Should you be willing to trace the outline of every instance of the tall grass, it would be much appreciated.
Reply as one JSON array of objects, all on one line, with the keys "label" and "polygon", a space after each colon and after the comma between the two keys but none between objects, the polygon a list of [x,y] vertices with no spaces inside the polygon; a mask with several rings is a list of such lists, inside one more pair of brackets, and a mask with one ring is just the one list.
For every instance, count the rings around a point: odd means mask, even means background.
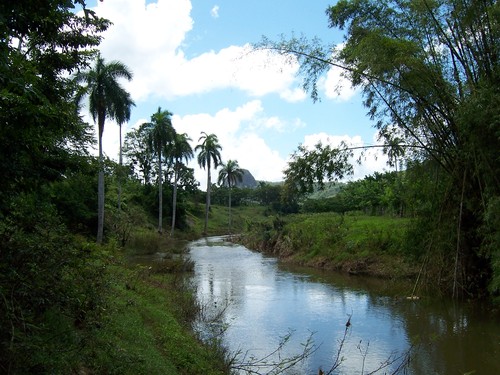
[{"label": "tall grass", "polygon": [[211,348],[203,344],[193,333],[190,325],[197,313],[197,306],[192,292],[186,288],[178,268],[150,267],[137,267],[133,269],[115,263],[109,271],[113,281],[108,294],[108,304],[102,325],[89,335],[79,372],[115,374],[227,374],[223,358],[219,357]]},{"label": "tall grass", "polygon": [[387,277],[414,275],[416,267],[407,261],[405,238],[410,219],[386,216],[371,216],[359,214],[313,213],[315,214],[297,214],[280,217],[270,217],[264,220],[260,219],[248,225],[249,231],[242,239],[247,246],[269,252],[290,262],[325,268],[341,270],[353,273],[363,273]]},{"label": "tall grass", "polygon": [[[231,212],[231,225],[229,225],[229,211],[228,206],[212,205],[209,214],[209,218],[206,235],[210,236],[240,233],[244,231],[247,225],[248,220],[254,220],[260,217],[264,217],[264,214],[267,208],[260,206],[240,206],[232,207]],[[192,225],[190,232],[202,235],[204,223],[204,213],[198,213],[197,215],[192,217],[190,221]]]}]

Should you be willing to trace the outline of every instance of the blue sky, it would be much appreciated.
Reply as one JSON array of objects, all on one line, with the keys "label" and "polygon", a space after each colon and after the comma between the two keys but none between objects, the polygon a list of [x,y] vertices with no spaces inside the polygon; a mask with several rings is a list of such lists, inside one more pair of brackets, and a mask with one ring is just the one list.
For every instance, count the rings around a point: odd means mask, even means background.
[{"label": "blue sky", "polygon": [[[311,38],[316,36],[328,43],[342,43],[342,31],[329,29],[325,10],[333,1],[313,0],[255,0],[249,1],[227,0],[105,0],[87,2],[98,14],[111,20],[113,24],[105,34],[100,49],[105,61],[120,60],[134,72],[133,82],[123,84],[136,102],[130,121],[124,128],[124,133],[146,121],[160,107],[173,113],[172,122],[177,131],[188,134],[196,145],[202,132],[218,134],[223,161],[237,160],[241,168],[249,169],[257,180],[281,182],[289,155],[301,144],[312,146],[318,142],[337,144],[342,140],[356,146],[374,144],[376,139],[375,130],[366,115],[359,92],[351,89],[349,83],[341,79],[338,71],[331,71],[323,77],[320,87],[320,102],[313,103],[309,96],[301,90],[301,78],[296,76],[298,66],[286,63],[282,57],[251,51],[251,45],[260,41],[263,36],[277,40],[281,34],[287,36],[303,34]],[[354,179],[378,170],[387,169],[385,156],[371,152],[363,164],[356,167]],[[118,148],[118,126],[107,122],[103,139],[105,154],[117,160]],[[198,167],[194,158],[190,163],[203,190],[206,183],[206,172]],[[334,91],[340,81],[342,89]]]}]

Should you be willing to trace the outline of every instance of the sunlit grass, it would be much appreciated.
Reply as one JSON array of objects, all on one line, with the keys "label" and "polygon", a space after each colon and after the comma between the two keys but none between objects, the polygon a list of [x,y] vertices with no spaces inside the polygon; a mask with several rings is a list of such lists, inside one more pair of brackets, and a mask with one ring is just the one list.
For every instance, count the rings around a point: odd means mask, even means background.
[{"label": "sunlit grass", "polygon": [[372,216],[356,213],[343,215],[335,213],[315,213],[313,214],[296,214],[279,217],[275,216],[260,221],[252,226],[252,232],[246,235],[247,246],[262,246],[265,250],[293,262],[309,265],[342,270],[354,273],[364,273],[389,277],[414,273],[413,266],[408,262],[405,252],[406,230],[411,221],[410,219],[390,216]]},{"label": "sunlit grass", "polygon": [[[229,223],[229,208],[226,206],[212,205],[209,213],[209,217],[206,235],[223,235],[228,234],[241,233],[244,229],[248,220],[254,220],[260,217],[263,217],[266,210],[266,208],[261,206],[237,206],[231,208],[231,226]],[[192,231],[201,235],[203,234],[204,226],[204,211],[202,212],[198,212],[196,216],[192,216],[190,220],[191,220],[193,226]]]}]

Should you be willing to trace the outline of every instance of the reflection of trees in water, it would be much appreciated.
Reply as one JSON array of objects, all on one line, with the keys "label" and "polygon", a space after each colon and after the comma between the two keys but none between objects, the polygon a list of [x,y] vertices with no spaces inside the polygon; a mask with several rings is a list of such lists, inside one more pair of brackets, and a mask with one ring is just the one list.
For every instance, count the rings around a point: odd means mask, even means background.
[{"label": "reflection of trees in water", "polygon": [[482,309],[478,306],[467,305],[451,301],[434,301],[423,299],[416,301],[409,301],[405,299],[390,299],[377,297],[372,295],[370,302],[373,306],[389,306],[392,318],[399,320],[404,324],[409,340],[415,347],[411,365],[412,373],[417,375],[433,373],[446,374],[465,373],[471,371],[487,374],[500,373],[500,365],[497,358],[500,347],[498,340],[500,336],[500,328],[498,317],[487,316],[486,309]]},{"label": "reflection of trees in water", "polygon": [[[283,319],[283,315],[292,314],[288,305],[282,305],[283,309],[278,315],[268,316],[274,313],[266,301],[248,299],[249,293],[253,296],[273,293],[282,303],[287,303],[286,298],[303,298],[303,293],[308,293],[300,309],[315,309],[315,313],[320,313],[317,303],[324,304],[323,309],[330,309],[329,326],[320,329],[329,331],[328,336],[313,337],[331,356],[335,351],[342,334],[347,315],[352,313],[354,329],[345,348],[345,353],[351,363],[345,363],[346,368],[360,368],[354,357],[362,358],[361,353],[370,341],[367,358],[367,367],[373,369],[374,363],[385,358],[393,350],[402,353],[410,345],[415,345],[412,356],[410,374],[418,375],[460,373],[475,370],[479,373],[500,373],[494,354],[500,332],[498,321],[481,313],[481,309],[465,304],[452,304],[442,300],[434,301],[424,298],[417,301],[409,301],[404,298],[412,289],[412,285],[356,276],[352,277],[330,273],[316,272],[304,274],[303,270],[298,274],[289,267],[285,268],[293,273],[291,286],[280,282],[281,278],[288,279],[287,272],[279,271],[258,254],[257,258],[247,256],[235,248],[230,258],[226,253],[223,259],[211,259],[205,266],[204,292],[207,299],[211,300],[215,315],[228,305],[223,323],[218,329],[223,329],[232,323],[231,318],[246,313],[249,319],[254,316],[265,315],[267,321]],[[264,324],[256,322],[246,333],[250,335],[255,330],[267,329]],[[298,321],[299,327],[305,326],[308,321]],[[310,284],[316,284],[316,289],[312,292]],[[311,358],[310,363],[317,363],[316,358]],[[218,278],[224,273],[223,281]],[[326,363],[321,359],[322,364],[327,367]],[[270,288],[264,290],[263,285]],[[314,352],[313,357],[320,354]]]}]

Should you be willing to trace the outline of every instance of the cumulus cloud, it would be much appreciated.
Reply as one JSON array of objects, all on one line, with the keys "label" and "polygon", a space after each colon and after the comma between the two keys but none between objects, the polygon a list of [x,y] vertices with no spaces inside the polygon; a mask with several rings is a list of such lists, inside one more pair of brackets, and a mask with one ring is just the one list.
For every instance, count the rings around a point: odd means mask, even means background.
[{"label": "cumulus cloud", "polygon": [[[326,75],[326,76],[321,78],[319,82],[319,86],[324,92],[326,97],[332,100],[341,102],[343,101],[347,101],[353,97],[358,93],[358,90],[352,87],[350,80],[345,75],[346,71],[337,66],[331,66]],[[341,48],[345,45],[342,43],[337,45],[335,49],[334,54],[339,52]]]},{"label": "cumulus cloud", "polygon": [[[193,140],[193,145],[197,144],[201,131],[217,134],[223,149],[223,160],[236,159],[242,168],[249,169],[257,180],[281,180],[286,162],[283,155],[270,148],[261,133],[273,131],[281,134],[305,127],[305,122],[299,118],[288,119],[272,114],[267,114],[260,99],[269,94],[290,103],[306,102],[308,96],[298,85],[297,79],[298,65],[293,58],[281,56],[262,50],[254,50],[249,44],[239,45],[229,45],[217,50],[207,50],[194,56],[188,56],[188,36],[194,26],[191,0],[157,0],[152,2],[143,0],[110,0],[97,3],[95,10],[98,15],[109,19],[114,23],[105,33],[100,48],[102,54],[107,61],[118,60],[126,64],[134,73],[134,81],[123,83],[138,106],[149,101],[168,100],[230,89],[240,91],[249,97],[248,101],[235,108],[214,109],[212,113],[194,113],[182,116],[173,115],[172,121],[178,132],[187,133]],[[320,83],[327,97],[340,101],[349,99],[354,93],[348,81],[332,68]],[[115,159],[118,152],[118,126],[111,121],[106,123],[104,142],[105,152]],[[197,168],[195,176],[204,185],[206,177],[204,171]],[[123,128],[123,134],[149,119],[137,120],[133,126]],[[211,9],[211,16],[218,17],[219,7],[215,4]],[[344,88],[336,93],[339,83]]]},{"label": "cumulus cloud", "polygon": [[[213,90],[227,88],[237,88],[253,96],[260,96],[275,92],[287,100],[293,101],[302,100],[306,96],[298,90],[290,89],[290,85],[294,83],[297,66],[287,63],[284,58],[264,51],[254,51],[249,44],[241,46],[228,46],[218,51],[208,51],[191,59],[187,58],[184,53],[184,44],[187,33],[191,31],[194,23],[190,15],[192,7],[190,0],[180,0],[174,1],[160,0],[148,4],[144,1],[115,0],[97,3],[96,13],[111,20],[113,24],[104,34],[104,39],[100,47],[101,52],[106,59],[123,61],[135,74],[134,80],[126,85],[135,100],[144,100],[151,96],[169,99],[176,97],[209,92]],[[212,15],[218,14],[218,5],[212,7]]]},{"label": "cumulus cloud", "polygon": [[[248,169],[257,180],[272,181],[278,181],[282,179],[282,174],[285,164],[285,159],[278,152],[273,150],[266,144],[265,140],[252,130],[252,123],[263,118],[262,113],[263,109],[259,100],[255,100],[233,109],[225,108],[212,115],[204,113],[181,116],[175,114],[172,118],[172,122],[177,132],[182,133],[187,133],[192,140],[192,147],[197,146],[201,133],[216,134],[222,147],[221,154],[224,163],[231,159],[238,161],[241,168]],[[190,167],[195,168],[195,178],[201,183],[200,188],[204,190],[206,185],[206,172],[197,167],[196,160],[190,161]],[[217,176],[217,172],[212,175]]]},{"label": "cumulus cloud", "polygon": [[357,89],[353,88],[351,82],[344,76],[344,72],[341,68],[337,67],[332,67],[327,73],[325,77],[320,80],[320,87],[322,87],[327,98],[338,101],[347,101],[353,97],[358,93]]},{"label": "cumulus cloud", "polygon": [[218,5],[214,5],[213,8],[212,8],[210,13],[213,18],[218,18],[219,16],[219,7]]},{"label": "cumulus cloud", "polygon": [[287,89],[281,92],[280,95],[281,98],[289,102],[299,102],[304,100],[307,98],[307,94],[303,89],[299,88],[296,88],[292,89]]}]

